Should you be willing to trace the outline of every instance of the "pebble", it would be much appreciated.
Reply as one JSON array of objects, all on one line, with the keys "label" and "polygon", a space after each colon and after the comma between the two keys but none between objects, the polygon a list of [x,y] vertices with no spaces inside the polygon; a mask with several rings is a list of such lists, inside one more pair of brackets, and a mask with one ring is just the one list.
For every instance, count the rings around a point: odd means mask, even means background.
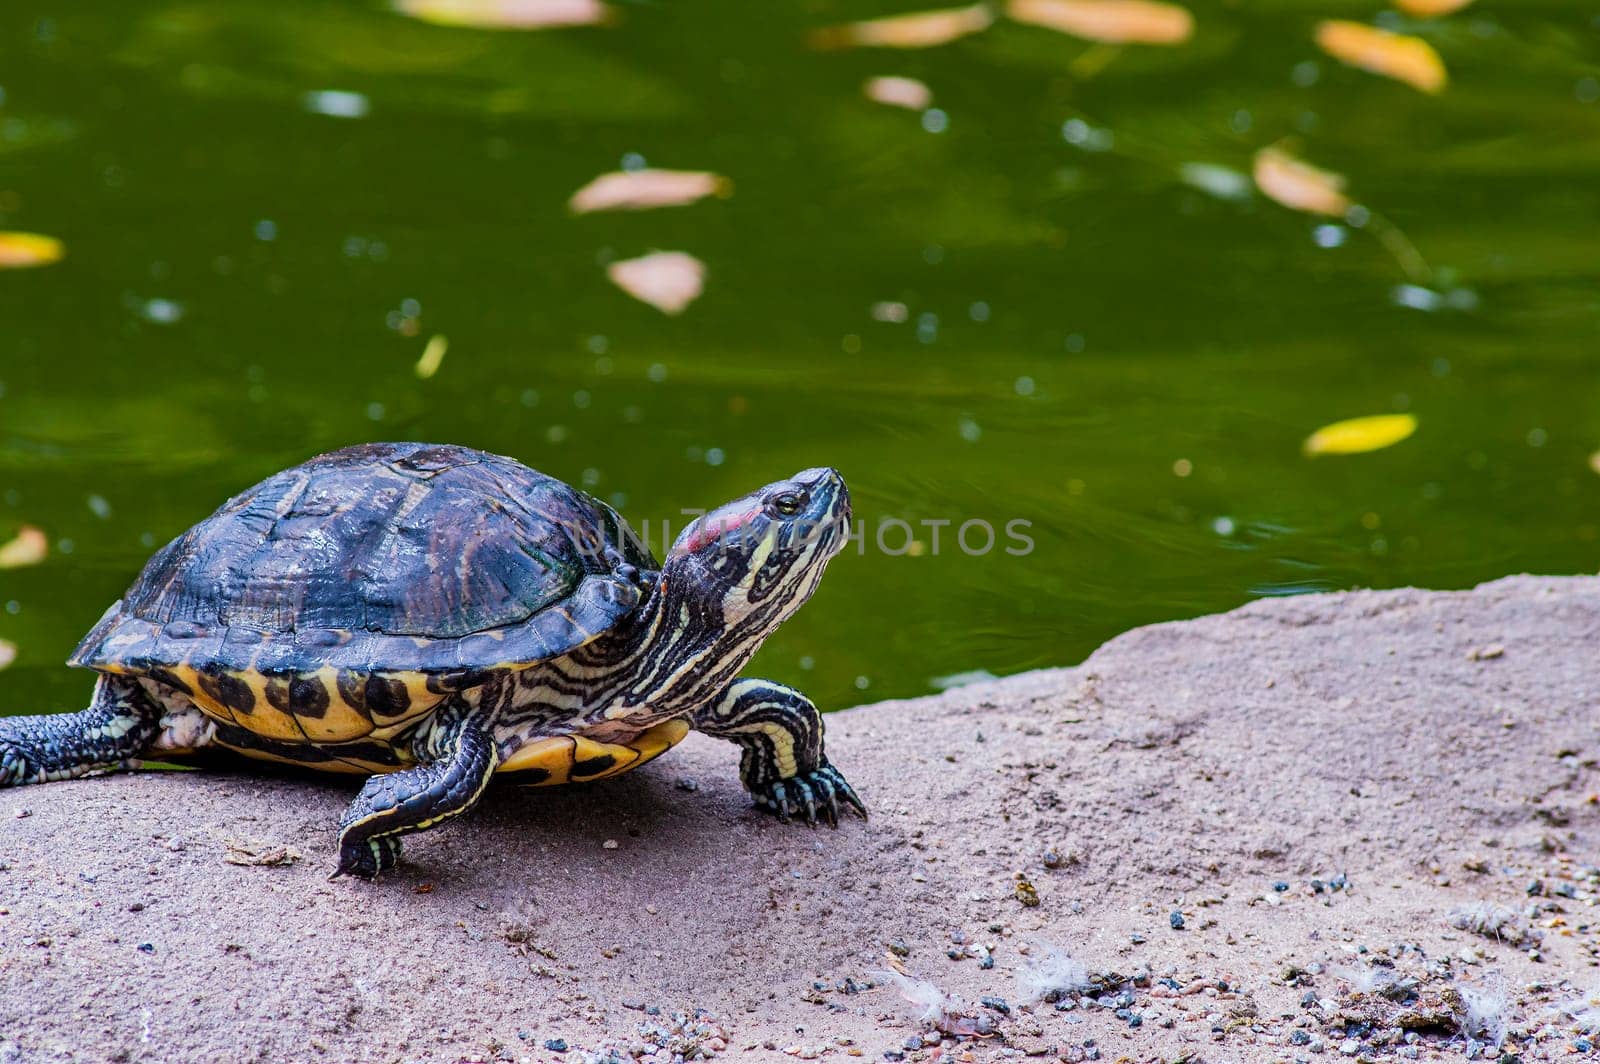
[{"label": "pebble", "polygon": [[543,1044],[544,1048],[550,1051],[558,1053],[563,1053],[567,1051],[569,1047],[566,1041],[561,1038],[546,1039]]},{"label": "pebble", "polygon": [[1004,1015],[1008,1015],[1012,1012],[1009,1005],[1003,998],[996,996],[985,996],[981,998],[981,1004],[985,1007]]},{"label": "pebble", "polygon": [[886,944],[889,951],[896,956],[903,957],[909,956],[911,952],[909,945],[903,939],[895,939]]},{"label": "pebble", "polygon": [[606,839],[603,843],[603,848],[607,850],[615,850],[619,848],[619,844],[617,840],[613,839]]},{"label": "pebble", "polygon": [[1169,922],[1172,929],[1176,930],[1180,930],[1184,929],[1185,923],[1185,919],[1182,913],[1178,911],[1172,911],[1169,916]]},{"label": "pebble", "polygon": [[1280,893],[1287,892],[1290,886],[1286,881],[1275,881],[1272,885],[1272,889],[1276,892]]},{"label": "pebble", "polygon": [[1360,1044],[1358,1040],[1354,1039],[1346,1039],[1339,1047],[1341,1053],[1346,1056],[1355,1056],[1360,1050]]}]

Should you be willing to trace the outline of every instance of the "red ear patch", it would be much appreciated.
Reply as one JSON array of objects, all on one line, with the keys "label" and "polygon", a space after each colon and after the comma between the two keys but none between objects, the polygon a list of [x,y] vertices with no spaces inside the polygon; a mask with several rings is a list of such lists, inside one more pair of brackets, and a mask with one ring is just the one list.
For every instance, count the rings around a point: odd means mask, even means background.
[{"label": "red ear patch", "polygon": [[714,512],[702,518],[699,526],[683,546],[687,551],[696,552],[713,543],[725,535],[741,528],[752,520],[760,511],[759,506],[743,512],[731,514]]}]

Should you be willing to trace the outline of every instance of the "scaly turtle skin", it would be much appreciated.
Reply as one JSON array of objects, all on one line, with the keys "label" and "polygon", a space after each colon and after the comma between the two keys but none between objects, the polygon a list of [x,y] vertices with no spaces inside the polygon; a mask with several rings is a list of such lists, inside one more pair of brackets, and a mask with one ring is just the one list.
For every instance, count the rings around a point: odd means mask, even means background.
[{"label": "scaly turtle skin", "polygon": [[849,493],[833,469],[811,469],[728,504],[691,524],[659,565],[615,511],[588,495],[506,458],[453,446],[372,443],[320,456],[248,489],[162,549],[82,642],[69,663],[101,672],[91,706],[76,714],[0,718],[0,787],[65,779],[154,759],[203,761],[215,751],[370,777],[341,821],[339,873],[371,877],[396,863],[401,837],[471,809],[497,772],[534,786],[586,781],[625,772],[661,754],[694,728],[742,745],[741,777],[761,809],[836,823],[840,803],[865,816],[863,804],[823,754],[821,714],[800,692],[769,681],[737,677],[766,636],[808,599],[848,531]]}]

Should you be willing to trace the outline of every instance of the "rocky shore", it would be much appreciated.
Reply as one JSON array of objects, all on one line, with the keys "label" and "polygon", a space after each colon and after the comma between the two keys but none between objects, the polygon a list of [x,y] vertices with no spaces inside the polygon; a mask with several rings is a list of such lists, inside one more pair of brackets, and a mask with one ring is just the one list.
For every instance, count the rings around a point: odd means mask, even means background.
[{"label": "rocky shore", "polygon": [[731,747],[698,736],[642,771],[603,784],[552,791],[496,790],[472,816],[411,842],[401,870],[375,884],[328,880],[344,782],[152,772],[0,792],[0,1061],[348,1061],[794,1059],[1245,1061],[1588,1058],[1600,1027],[1600,578],[1516,577],[1466,592],[1357,592],[1258,602],[1228,614],[1140,629],[1115,639],[1083,664],[830,715],[828,748],[874,812],[834,830],[771,822],[748,807]]}]

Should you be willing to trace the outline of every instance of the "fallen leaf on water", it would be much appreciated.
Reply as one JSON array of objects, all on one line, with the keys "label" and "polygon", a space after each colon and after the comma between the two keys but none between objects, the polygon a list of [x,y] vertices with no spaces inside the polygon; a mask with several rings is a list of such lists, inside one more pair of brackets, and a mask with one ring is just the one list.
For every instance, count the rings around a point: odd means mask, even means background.
[{"label": "fallen leaf on water", "polygon": [[614,262],[606,269],[609,279],[625,292],[669,315],[679,315],[702,293],[706,266],[699,260],[684,252],[653,252],[638,258]]},{"label": "fallen leaf on water", "polygon": [[569,208],[576,213],[623,209],[636,210],[691,204],[708,196],[728,197],[732,192],[732,183],[728,178],[708,172],[655,169],[643,169],[607,173],[597,177],[573,194],[569,201]]},{"label": "fallen leaf on water", "polygon": [[421,356],[415,366],[415,373],[419,379],[429,379],[436,374],[448,349],[448,339],[442,334],[434,334],[427,343]]},{"label": "fallen leaf on water", "polygon": [[1274,146],[1257,151],[1253,167],[1253,178],[1258,188],[1266,195],[1283,206],[1307,212],[1342,217],[1353,204],[1343,191],[1346,180],[1342,175],[1315,167]]},{"label": "fallen leaf on water", "polygon": [[1448,75],[1442,59],[1430,44],[1420,38],[1394,33],[1360,23],[1341,20],[1327,20],[1318,25],[1315,38],[1318,47],[1334,58],[1349,65],[1403,82],[1427,93],[1438,93],[1447,85]]},{"label": "fallen leaf on water", "polygon": [[1590,467],[1595,473],[1600,474],[1600,450],[1590,455],[1589,461]]},{"label": "fallen leaf on water", "polygon": [[15,661],[18,650],[16,644],[4,639],[0,639],[0,671],[9,666]]},{"label": "fallen leaf on water", "polygon": [[869,79],[862,89],[868,98],[878,103],[919,111],[927,109],[932,103],[932,91],[925,83],[912,78],[896,76],[883,76]]},{"label": "fallen leaf on water", "polygon": [[1418,423],[1416,417],[1410,414],[1392,414],[1363,417],[1336,422],[1318,429],[1307,438],[1304,444],[1304,453],[1309,456],[1364,453],[1388,447],[1403,441],[1416,431]]},{"label": "fallen leaf on water", "polygon": [[1395,6],[1404,13],[1419,18],[1439,17],[1453,13],[1467,6],[1473,0],[1395,0]]},{"label": "fallen leaf on water", "polygon": [[47,265],[60,261],[65,253],[63,243],[57,238],[35,233],[9,231],[0,233],[0,268],[23,268]]},{"label": "fallen leaf on water", "polygon": [[33,526],[23,526],[18,531],[14,538],[0,546],[0,569],[10,569],[36,565],[43,561],[48,553],[48,538],[42,530]]},{"label": "fallen leaf on water", "polygon": [[532,29],[603,24],[611,20],[612,13],[608,6],[598,0],[395,0],[394,7],[398,12],[435,25],[489,29]]},{"label": "fallen leaf on water", "polygon": [[1186,8],[1156,0],[1009,0],[1006,13],[1013,20],[1047,28],[1075,36],[1104,43],[1178,44],[1187,41],[1194,33],[1194,18]]},{"label": "fallen leaf on water", "polygon": [[231,864],[250,867],[269,867],[290,865],[300,859],[300,854],[283,846],[254,848],[230,842],[226,846],[224,861]]},{"label": "fallen leaf on water", "polygon": [[986,29],[994,22],[994,15],[987,3],[979,3],[967,7],[915,13],[820,28],[811,33],[809,39],[812,46],[821,49],[860,47],[922,48],[937,46]]}]

